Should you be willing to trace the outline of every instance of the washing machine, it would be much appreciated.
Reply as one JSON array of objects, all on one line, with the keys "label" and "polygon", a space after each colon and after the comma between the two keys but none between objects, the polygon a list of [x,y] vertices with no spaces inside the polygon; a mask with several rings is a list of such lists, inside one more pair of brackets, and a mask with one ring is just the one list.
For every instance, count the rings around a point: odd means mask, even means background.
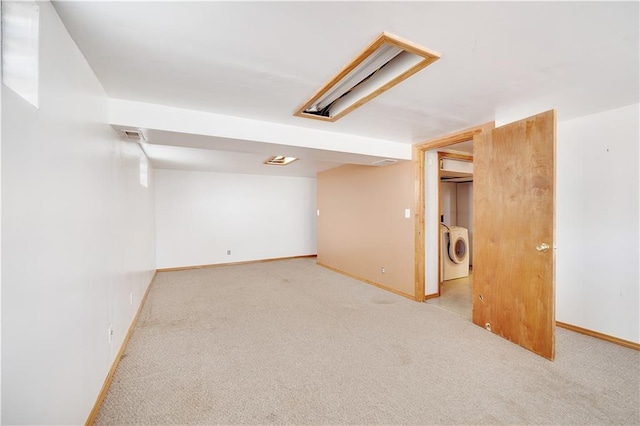
[{"label": "washing machine", "polygon": [[468,229],[462,227],[454,226],[449,227],[441,226],[441,277],[443,281],[466,277],[469,275],[469,244]]}]

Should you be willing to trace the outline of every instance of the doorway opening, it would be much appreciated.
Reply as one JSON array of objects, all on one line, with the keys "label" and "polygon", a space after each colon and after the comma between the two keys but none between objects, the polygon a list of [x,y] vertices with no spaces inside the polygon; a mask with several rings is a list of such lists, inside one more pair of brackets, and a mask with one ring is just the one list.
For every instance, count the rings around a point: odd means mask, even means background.
[{"label": "doorway opening", "polygon": [[[472,320],[473,269],[473,140],[452,144],[436,150],[437,154],[437,207],[427,201],[426,215],[436,215],[439,225],[437,248],[438,266],[438,297],[427,299],[426,302],[459,315],[469,321]],[[427,156],[433,157],[431,150]],[[428,187],[429,174],[426,178]]]},{"label": "doorway opening", "polygon": [[440,243],[440,214],[426,209],[430,204],[435,210],[438,202],[439,168],[438,149],[459,143],[473,140],[474,189],[473,200],[473,214],[474,242],[473,247],[472,322],[488,331],[523,347],[550,360],[555,357],[555,255],[551,249],[555,242],[555,142],[556,112],[552,110],[495,128],[493,122],[414,146],[417,192],[415,246],[416,300],[426,300],[441,296],[439,254],[443,249]]},{"label": "doorway opening", "polygon": [[[416,250],[415,269],[415,296],[417,301],[424,301],[440,297],[442,293],[441,282],[440,252],[442,251],[439,189],[441,176],[440,165],[441,155],[450,160],[460,160],[469,162],[473,160],[472,152],[474,136],[486,131],[491,131],[495,126],[495,122],[490,122],[483,125],[471,128],[414,146],[414,157],[416,166],[417,186],[416,222],[415,243]],[[427,204],[433,207],[428,215],[426,210]],[[469,248],[473,246],[470,240]]]}]

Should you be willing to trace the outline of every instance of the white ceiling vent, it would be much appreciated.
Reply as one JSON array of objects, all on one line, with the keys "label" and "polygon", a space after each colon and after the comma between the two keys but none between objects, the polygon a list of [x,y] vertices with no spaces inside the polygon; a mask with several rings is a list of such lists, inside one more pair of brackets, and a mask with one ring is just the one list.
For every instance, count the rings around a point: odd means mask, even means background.
[{"label": "white ceiling vent", "polygon": [[376,161],[372,163],[372,165],[377,166],[385,166],[397,163],[397,160],[391,159],[384,159],[382,160]]},{"label": "white ceiling vent", "polygon": [[121,133],[125,139],[138,142],[147,140],[142,132],[142,131],[135,129],[121,129]]}]

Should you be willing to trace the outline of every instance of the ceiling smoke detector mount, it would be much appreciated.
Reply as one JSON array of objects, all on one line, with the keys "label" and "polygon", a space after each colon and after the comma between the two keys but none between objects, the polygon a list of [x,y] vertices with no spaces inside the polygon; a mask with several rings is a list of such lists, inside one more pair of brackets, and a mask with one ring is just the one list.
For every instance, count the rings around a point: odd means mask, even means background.
[{"label": "ceiling smoke detector mount", "polygon": [[439,59],[440,53],[422,47],[402,38],[384,32],[377,38],[320,89],[301,107],[293,114],[296,116],[332,122],[337,120],[372,99]]}]

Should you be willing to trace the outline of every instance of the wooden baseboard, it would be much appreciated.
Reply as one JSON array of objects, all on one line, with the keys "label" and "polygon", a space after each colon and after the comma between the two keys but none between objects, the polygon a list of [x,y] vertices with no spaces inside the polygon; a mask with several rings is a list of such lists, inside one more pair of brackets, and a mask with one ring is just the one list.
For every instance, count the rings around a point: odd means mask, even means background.
[{"label": "wooden baseboard", "polygon": [[115,372],[129,340],[137,323],[138,318],[146,301],[147,297],[157,275],[158,271],[156,269],[151,279],[135,315],[131,323],[120,348],[109,371],[94,405],[85,423],[86,426],[92,426],[100,409],[109,388],[112,382]]},{"label": "wooden baseboard", "polygon": [[212,264],[196,265],[180,267],[161,268],[157,269],[157,272],[165,272],[180,271],[196,269],[209,268],[229,266],[233,266],[250,264],[270,262],[276,261],[296,259],[301,258],[310,258],[317,257],[316,253],[311,255],[305,255],[286,257],[264,259],[245,261],[234,262],[226,263]]},{"label": "wooden baseboard", "polygon": [[640,344],[615,337],[580,327],[565,323],[556,321],[556,326],[572,331],[586,335],[603,340],[626,347],[631,349],[640,350]]},{"label": "wooden baseboard", "polygon": [[372,281],[352,274],[346,272],[332,267],[319,262],[317,262],[317,265],[349,277],[366,283],[382,289],[407,298],[415,302],[415,298],[414,296],[386,286]]},{"label": "wooden baseboard", "polygon": [[440,293],[433,293],[435,294],[425,295],[424,299],[425,301],[430,299],[440,297]]}]

